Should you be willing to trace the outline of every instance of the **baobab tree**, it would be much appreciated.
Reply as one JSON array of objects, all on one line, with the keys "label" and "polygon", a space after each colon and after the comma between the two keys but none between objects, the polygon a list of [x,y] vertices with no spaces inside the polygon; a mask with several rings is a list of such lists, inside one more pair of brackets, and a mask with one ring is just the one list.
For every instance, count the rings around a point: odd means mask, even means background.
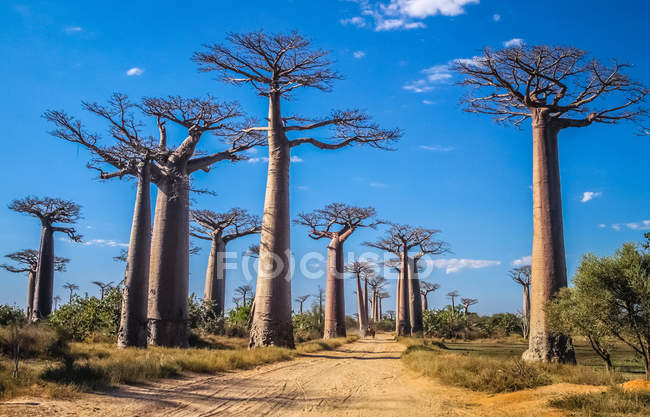
[{"label": "baobab tree", "polygon": [[367,227],[375,228],[380,222],[373,219],[376,211],[370,207],[357,207],[339,203],[333,203],[311,213],[300,213],[294,223],[309,227],[309,235],[312,239],[319,240],[324,238],[329,240],[327,252],[326,296],[325,317],[324,338],[345,337],[346,333],[345,324],[345,307],[343,274],[344,270],[344,243],[358,228]]},{"label": "baobab tree", "polygon": [[296,298],[295,301],[299,303],[299,314],[303,314],[303,306],[304,302],[311,296],[308,294]]},{"label": "baobab tree", "polygon": [[[368,326],[368,316],[367,305],[365,300],[363,288],[361,283],[362,275],[366,275],[374,273],[374,269],[373,264],[363,261],[356,261],[350,263],[345,266],[345,272],[352,274],[356,280],[356,287],[359,323],[359,328],[361,337],[365,337]],[[328,324],[328,316],[327,309],[325,318],[326,328],[331,328]],[[325,333],[327,336],[327,331]]]},{"label": "baobab tree", "polygon": [[466,321],[468,317],[469,307],[478,303],[478,299],[466,298],[461,298],[460,300],[463,307],[464,315]]},{"label": "baobab tree", "polygon": [[[18,265],[1,264],[0,267],[1,268],[13,273],[27,273],[28,279],[26,307],[26,313],[27,317],[31,317],[32,315],[36,276],[38,270],[39,252],[32,249],[27,249],[6,255],[4,256]],[[60,257],[55,257],[54,262],[54,272],[64,272],[69,259]]]},{"label": "baobab tree", "polygon": [[112,288],[113,284],[113,282],[92,281],[91,284],[98,286],[100,289],[100,299],[104,300],[104,297],[106,290]]},{"label": "baobab tree", "polygon": [[225,304],[226,260],[226,248],[228,243],[236,239],[253,234],[260,233],[261,229],[259,217],[250,214],[244,209],[234,208],[224,213],[218,213],[208,210],[195,210],[191,211],[192,221],[198,225],[192,228],[191,235],[197,238],[211,241],[211,247],[206,274],[204,290],[204,302],[209,301],[214,307],[216,314],[224,315]]},{"label": "baobab tree", "polygon": [[[235,289],[235,293],[241,296],[242,302],[242,306],[246,307],[248,305],[247,300],[247,296],[252,294],[253,288],[249,285],[241,285]],[[249,297],[250,300],[253,297]]]},{"label": "baobab tree", "polygon": [[436,283],[432,283],[427,281],[421,281],[420,284],[420,289],[422,297],[423,309],[424,310],[428,310],[428,294],[432,292],[434,292],[440,288],[440,285]]},{"label": "baobab tree", "polygon": [[241,297],[233,297],[232,300],[235,305],[236,310],[237,309],[241,306],[239,304],[241,301],[242,300]]},{"label": "baobab tree", "polygon": [[9,206],[11,210],[33,216],[39,219],[41,223],[41,242],[39,252],[38,264],[35,279],[34,296],[31,320],[35,321],[48,316],[52,310],[52,302],[54,283],[55,262],[54,247],[54,233],[63,233],[75,242],[80,242],[82,238],[73,227],[56,225],[61,224],[71,225],[76,223],[80,218],[81,206],[71,201],[47,197],[43,198],[31,197],[12,201]]},{"label": "baobab tree", "polygon": [[522,326],[523,337],[528,339],[530,326],[530,295],[531,273],[531,265],[525,265],[520,267],[515,268],[510,271],[511,278],[517,283],[522,286],[523,292]]},{"label": "baobab tree", "polygon": [[[416,265],[409,256],[409,252],[412,248],[419,247],[422,253],[425,249],[431,253],[445,248],[444,242],[437,241],[432,238],[440,231],[436,230],[414,227],[409,225],[393,224],[385,237],[376,242],[366,242],[366,245],[398,255],[400,263],[399,267],[400,273],[398,280],[397,296],[396,329],[399,336],[414,334],[419,334],[423,331],[421,300],[420,296],[419,281],[415,272]],[[409,270],[413,271],[413,277],[409,276]]]},{"label": "baobab tree", "polygon": [[54,311],[56,311],[61,300],[61,297],[57,295],[53,297],[54,309]]},{"label": "baobab tree", "polygon": [[62,287],[67,290],[69,291],[69,304],[72,304],[74,294],[79,288],[79,286],[73,283],[70,283],[66,282]]},{"label": "baobab tree", "polygon": [[[176,148],[169,148],[166,132],[161,147],[164,156],[155,160],[160,174],[156,183],[158,189],[152,238],[149,279],[148,316],[149,344],[153,345],[186,347],[188,343],[187,318],[187,307],[189,276],[189,233],[190,213],[189,206],[190,178],[196,171],[209,171],[213,164],[223,161],[238,161],[246,158],[240,153],[265,142],[262,136],[254,132],[241,133],[241,129],[245,127],[242,113],[237,103],[220,102],[209,96],[205,99],[176,97],[162,98],[144,98],[142,107],[145,114],[173,123],[185,131],[187,135]],[[204,136],[210,133],[222,138],[228,149],[208,154],[196,156],[198,144]]]},{"label": "baobab tree", "polygon": [[387,282],[385,278],[375,273],[367,277],[365,280],[371,291],[370,301],[371,320],[376,321],[381,320],[380,307],[380,293],[384,289]]},{"label": "baobab tree", "polygon": [[563,287],[567,287],[558,151],[558,135],[561,130],[571,127],[585,127],[595,123],[614,124],[623,121],[636,119],[647,113],[640,105],[650,91],[624,74],[628,65],[615,62],[609,67],[593,59],[588,59],[585,52],[576,48],[520,45],[499,50],[485,49],[483,55],[470,60],[458,60],[455,66],[457,71],[466,77],[462,84],[472,87],[477,94],[471,95],[465,100],[468,111],[493,115],[497,122],[509,123],[518,126],[530,118],[533,132],[533,230],[531,321],[529,348],[522,356],[527,361],[576,362],[571,337],[551,332],[546,323],[544,305]]},{"label": "baobab tree", "polygon": [[455,315],[455,299],[460,296],[457,290],[455,290],[448,293],[447,292],[447,297],[450,298],[451,302],[451,307],[452,315]]},{"label": "baobab tree", "polygon": [[146,347],[147,339],[147,302],[151,243],[151,212],[150,183],[156,183],[161,177],[161,168],[155,163],[166,156],[166,134],[165,121],[157,118],[158,140],[144,134],[141,130],[143,124],[134,117],[134,110],[137,106],[124,94],[114,93],[106,104],[82,102],[83,109],[101,119],[108,125],[108,133],[112,141],[102,145],[103,138],[99,135],[87,131],[79,120],[62,111],[46,111],[44,117],[57,127],[51,132],[53,136],[89,149],[93,157],[88,167],[98,171],[100,180],[134,178],[137,182],[136,195],[128,250],[123,250],[114,260],[126,263],[120,323],[117,347]]},{"label": "baobab tree", "polygon": [[[330,90],[333,82],[341,77],[332,70],[327,51],[313,48],[310,40],[296,33],[284,34],[267,34],[261,31],[243,34],[229,34],[226,39],[227,43],[210,45],[204,51],[195,53],[193,58],[202,72],[216,71],[224,81],[239,85],[248,84],[260,95],[268,99],[267,125],[251,128],[257,131],[266,132],[268,139],[268,169],[260,251],[255,308],[252,321],[250,346],[294,346],[291,322],[289,176],[292,148],[306,144],[327,150],[334,150],[357,144],[368,145],[375,148],[386,149],[387,143],[397,140],[401,136],[398,129],[387,130],[379,128],[366,114],[359,110],[334,110],[329,117],[318,119],[308,119],[282,114],[281,102],[299,89]],[[332,133],[324,139],[316,139],[316,134],[307,133],[322,128],[330,128]],[[299,133],[299,137],[289,139],[288,134]],[[319,132],[318,137],[323,138],[323,134]]]},{"label": "baobab tree", "polygon": [[377,316],[376,320],[378,321],[382,320],[383,316],[383,313],[382,308],[383,302],[382,300],[390,297],[389,293],[387,292],[378,292],[377,297]]}]

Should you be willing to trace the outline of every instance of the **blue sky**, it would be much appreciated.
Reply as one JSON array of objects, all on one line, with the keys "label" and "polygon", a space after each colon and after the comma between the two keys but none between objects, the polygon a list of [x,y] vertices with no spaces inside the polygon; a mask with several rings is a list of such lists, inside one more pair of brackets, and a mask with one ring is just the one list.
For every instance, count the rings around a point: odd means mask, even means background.
[{"label": "blue sky", "polygon": [[[615,58],[635,65],[628,73],[650,85],[648,39],[642,30],[650,19],[650,6],[644,1],[619,1],[614,9],[609,1],[545,1],[542,6],[533,2],[481,0],[318,1],[314,0],[268,1],[226,2],[184,1],[182,8],[172,1],[91,2],[71,1],[5,1],[0,4],[0,61],[2,137],[0,201],[4,207],[11,200],[28,194],[72,199],[83,205],[84,218],[78,225],[87,245],[57,241],[56,254],[71,259],[68,272],[56,275],[55,293],[64,296],[63,282],[77,282],[82,292],[98,293],[90,280],[120,281],[124,267],[111,259],[128,240],[135,187],[130,181],[100,183],[85,165],[89,155],[82,149],[48,136],[49,125],[40,117],[45,109],[62,109],[82,117],[97,132],[104,127],[80,110],[80,100],[101,101],[117,90],[135,98],[162,95],[200,96],[209,93],[226,100],[239,100],[248,113],[260,119],[266,114],[266,102],[249,88],[224,85],[207,74],[199,74],[189,57],[205,43],[222,41],[225,32],[296,30],[312,39],[317,47],[331,50],[336,69],[346,76],[328,93],[305,90],[284,106],[286,111],[308,116],[326,115],[332,108],[364,108],[384,127],[400,127],[406,133],[394,153],[357,147],[331,152],[301,146],[293,151],[300,161],[292,164],[292,213],[310,211],[333,201],[375,207],[382,219],[439,229],[455,253],[442,257],[430,280],[440,283],[442,288],[430,296],[430,305],[447,304],[444,294],[452,290],[480,300],[475,310],[485,314],[520,309],[520,290],[506,275],[515,261],[530,254],[532,234],[531,127],[514,128],[496,125],[488,116],[464,113],[457,103],[464,92],[446,66],[453,59],[473,57],[485,46],[500,47],[507,41],[531,44],[574,45],[604,60]],[[650,229],[650,172],[647,168],[650,138],[636,136],[632,124],[563,130],[559,139],[567,257],[570,276],[585,251],[606,255],[626,241],[639,241],[644,229]],[[195,176],[196,187],[214,189],[218,196],[195,196],[193,206],[221,211],[237,206],[262,213],[266,167],[262,159],[249,162],[219,164],[212,171]],[[39,222],[0,208],[0,254],[39,246]],[[24,305],[26,279],[0,270],[0,303]],[[325,242],[309,240],[303,227],[292,229],[292,245],[296,257],[310,251],[325,251]],[[190,291],[201,295],[208,250],[191,257]],[[311,293],[325,282],[294,274],[293,296]],[[350,238],[346,251],[365,251],[362,242],[375,239],[383,231],[361,230]],[[228,278],[229,290],[245,282],[240,272],[233,270]],[[241,252],[256,239],[248,238],[232,243],[231,249]],[[355,312],[350,279],[346,295],[348,314]],[[204,138],[203,150],[219,149],[215,138]],[[386,311],[394,305],[393,297],[384,304]]]}]

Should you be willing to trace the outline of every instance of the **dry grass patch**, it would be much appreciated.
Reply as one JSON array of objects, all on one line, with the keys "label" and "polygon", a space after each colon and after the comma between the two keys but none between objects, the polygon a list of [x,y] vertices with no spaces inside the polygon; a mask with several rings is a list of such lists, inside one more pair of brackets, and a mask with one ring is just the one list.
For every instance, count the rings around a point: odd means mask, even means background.
[{"label": "dry grass patch", "polygon": [[617,387],[612,387],[607,391],[600,393],[573,394],[549,401],[549,406],[570,411],[572,416],[579,417],[615,417],[650,416],[650,393],[634,393],[626,392]]}]

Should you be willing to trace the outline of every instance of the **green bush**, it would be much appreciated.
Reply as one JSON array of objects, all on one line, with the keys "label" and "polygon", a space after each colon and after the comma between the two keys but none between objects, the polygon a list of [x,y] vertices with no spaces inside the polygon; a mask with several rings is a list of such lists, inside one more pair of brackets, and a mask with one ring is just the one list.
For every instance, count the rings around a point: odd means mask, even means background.
[{"label": "green bush", "polygon": [[14,307],[7,305],[0,305],[0,326],[5,326],[13,323],[22,322],[26,321],[26,317],[23,311]]},{"label": "green bush", "polygon": [[387,332],[394,331],[396,326],[395,320],[386,319],[382,319],[382,320],[375,323],[374,322],[375,330],[379,331],[383,331]]},{"label": "green bush", "polygon": [[75,297],[70,304],[64,305],[51,314],[49,318],[49,323],[57,329],[68,334],[75,340],[85,340],[97,333],[114,338],[119,330],[121,303],[122,294],[120,288],[113,288],[107,291],[103,299],[95,297],[85,298]]},{"label": "green bush", "polygon": [[225,334],[225,323],[224,318],[217,310],[215,303],[210,300],[204,301],[198,300],[193,293],[188,300],[188,307],[189,327],[204,333],[216,335],[221,335]]}]

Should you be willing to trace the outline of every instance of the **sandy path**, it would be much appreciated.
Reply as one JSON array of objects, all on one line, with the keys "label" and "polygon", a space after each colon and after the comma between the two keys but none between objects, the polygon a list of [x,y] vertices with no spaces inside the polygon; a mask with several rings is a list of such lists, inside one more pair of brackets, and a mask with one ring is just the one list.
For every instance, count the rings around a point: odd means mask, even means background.
[{"label": "sandy path", "polygon": [[[307,354],[293,361],[263,366],[253,370],[233,372],[211,376],[193,376],[159,382],[145,386],[125,386],[114,392],[86,394],[72,401],[31,399],[15,399],[13,403],[0,405],[0,416],[75,416],[79,415],[110,416],[340,416],[515,416],[563,415],[549,410],[541,411],[546,398],[558,392],[550,387],[496,396],[491,396],[442,385],[428,378],[420,377],[405,369],[399,359],[404,346],[395,342],[388,335],[379,335],[377,339],[360,340],[337,350]],[[563,386],[562,391],[572,388]]]}]

